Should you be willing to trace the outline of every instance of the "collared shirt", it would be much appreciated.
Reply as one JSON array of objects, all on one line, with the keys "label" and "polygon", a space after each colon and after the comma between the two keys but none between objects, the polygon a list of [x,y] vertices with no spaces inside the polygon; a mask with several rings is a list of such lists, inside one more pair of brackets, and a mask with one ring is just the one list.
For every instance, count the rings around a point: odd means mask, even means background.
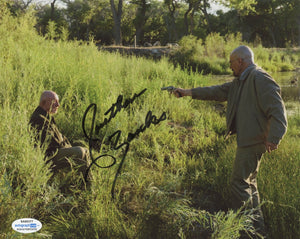
[{"label": "collared shirt", "polygon": [[239,80],[243,81],[244,80],[245,80],[248,74],[247,74],[251,69],[253,66],[257,66],[253,63],[249,65],[241,74],[239,78]]},{"label": "collared shirt", "polygon": [[248,76],[250,72],[256,65],[253,63],[252,63],[243,71],[238,79],[239,85],[235,100],[234,108],[233,113],[234,116],[233,117],[232,123],[230,124],[229,129],[231,133],[229,134],[235,134],[237,130],[236,121],[237,121],[236,116],[239,105],[240,100],[240,95],[242,91],[243,84],[246,79]]}]

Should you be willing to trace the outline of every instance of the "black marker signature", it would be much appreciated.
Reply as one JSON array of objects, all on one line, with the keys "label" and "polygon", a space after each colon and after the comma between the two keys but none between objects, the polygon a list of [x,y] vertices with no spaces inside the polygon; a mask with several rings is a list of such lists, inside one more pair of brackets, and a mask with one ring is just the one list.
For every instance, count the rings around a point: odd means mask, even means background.
[{"label": "black marker signature", "polygon": [[116,102],[103,114],[106,115],[109,113],[110,113],[110,115],[108,119],[106,117],[102,123],[96,125],[95,132],[97,134],[99,134],[100,129],[102,128],[110,122],[116,115],[116,114],[122,110],[122,108],[127,108],[130,104],[134,102],[134,100],[143,94],[147,89],[146,88],[137,94],[135,93],[133,97],[133,98],[126,99],[124,103],[122,104],[123,99],[123,95],[119,95]]},{"label": "black marker signature", "polygon": [[[87,170],[85,176],[86,182],[89,171],[94,164],[100,168],[108,168],[113,166],[116,162],[116,158],[112,155],[104,154],[94,158],[91,150],[93,142],[102,140],[98,138],[93,138],[94,132],[95,118],[97,110],[97,104],[90,104],[86,110],[83,117],[82,126],[85,137],[89,140],[89,149],[91,161],[92,161]],[[145,123],[140,126],[134,133],[128,133],[127,140],[119,144],[120,137],[123,131],[118,130],[109,136],[108,140],[111,145],[113,150],[117,150],[125,146],[125,150],[122,156],[122,158],[116,173],[114,179],[111,190],[111,195],[114,200],[114,190],[116,183],[118,177],[120,173],[124,163],[131,141],[141,133],[143,132],[153,124],[155,125],[166,119],[166,114],[164,111],[158,119],[150,110],[148,112],[145,119]],[[110,122],[122,108],[126,108],[138,97],[144,93],[147,90],[145,89],[138,94],[134,94],[133,98],[125,100],[126,101],[122,104],[123,97],[121,94],[118,98],[117,102],[112,105],[112,106],[105,114],[111,113],[109,119],[105,118],[104,122],[96,126],[96,134],[99,130]],[[85,121],[86,117],[90,110],[93,110],[92,122],[91,125],[90,132],[88,135],[85,126]],[[110,165],[104,166],[100,166],[97,162],[100,158],[104,158],[105,157],[109,157],[112,161]]]},{"label": "black marker signature", "polygon": [[[114,200],[114,189],[116,184],[117,178],[120,173],[128,151],[129,150],[130,142],[141,133],[143,132],[153,124],[156,125],[162,121],[166,120],[166,112],[163,112],[161,116],[157,119],[157,118],[154,114],[153,116],[151,111],[148,111],[147,115],[145,119],[145,124],[143,124],[134,132],[136,133],[129,133],[127,137],[127,141],[124,142],[118,145],[120,136],[121,136],[122,131],[118,130],[110,136],[109,137],[109,142],[112,142],[113,148],[115,150],[117,150],[122,147],[125,146],[125,151],[123,155],[115,176],[112,187],[111,192],[112,197]],[[114,141],[111,140],[115,139],[114,140]]]}]

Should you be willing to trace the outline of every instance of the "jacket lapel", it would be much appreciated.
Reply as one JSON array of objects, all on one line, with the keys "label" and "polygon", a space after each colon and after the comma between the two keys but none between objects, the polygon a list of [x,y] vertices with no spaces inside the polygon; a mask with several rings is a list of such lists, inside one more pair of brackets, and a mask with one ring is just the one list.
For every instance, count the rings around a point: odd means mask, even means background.
[{"label": "jacket lapel", "polygon": [[233,83],[232,86],[228,99],[227,114],[226,113],[227,129],[227,133],[226,138],[231,134],[232,134],[235,129],[234,122],[235,119],[238,106],[242,92],[243,87],[249,75],[249,74],[253,73],[256,68],[255,64],[253,67],[249,68],[245,74],[243,75],[242,79],[236,78]]}]

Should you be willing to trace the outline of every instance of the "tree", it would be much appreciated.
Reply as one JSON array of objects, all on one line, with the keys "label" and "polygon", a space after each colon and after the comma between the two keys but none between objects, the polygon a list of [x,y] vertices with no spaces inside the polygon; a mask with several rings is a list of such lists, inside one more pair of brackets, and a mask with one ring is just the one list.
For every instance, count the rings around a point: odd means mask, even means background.
[{"label": "tree", "polygon": [[234,9],[238,11],[240,15],[246,15],[250,12],[256,11],[255,10],[255,5],[260,1],[266,1],[264,0],[214,0],[217,2],[229,8]]},{"label": "tree", "polygon": [[121,25],[123,6],[123,0],[118,0],[118,7],[117,9],[114,0],[110,0],[111,9],[113,17],[114,23],[113,31],[114,35],[114,40],[116,45],[122,45],[122,38]]},{"label": "tree", "polygon": [[184,16],[184,20],[186,28],[186,35],[192,34],[194,33],[195,25],[194,17],[196,13],[199,13],[199,11],[203,14],[207,23],[209,31],[211,31],[210,28],[209,17],[207,12],[207,8],[209,8],[210,4],[209,6],[208,0],[186,0],[187,4],[188,4],[188,8],[185,13]]},{"label": "tree", "polygon": [[178,36],[176,28],[176,19],[175,15],[177,8],[178,10],[179,5],[177,0],[165,0],[164,3],[167,7],[169,12],[166,23],[167,23],[168,32],[169,38],[169,42],[177,41],[178,40]]},{"label": "tree", "polygon": [[55,5],[56,0],[53,0],[51,3],[51,13],[50,18],[53,22],[54,21],[54,17]]},{"label": "tree", "polygon": [[34,0],[14,0],[12,1],[14,6],[19,9],[23,10],[23,11],[27,9],[33,1]]},{"label": "tree", "polygon": [[136,39],[137,43],[141,44],[144,40],[145,26],[147,20],[149,16],[148,16],[147,12],[150,6],[150,1],[148,0],[134,0],[130,3],[135,4],[138,6],[137,9],[136,16],[134,20],[134,24],[136,29]]},{"label": "tree", "polygon": [[203,2],[201,6],[200,5],[200,9],[204,15],[205,19],[207,23],[208,29],[208,33],[212,32],[212,30],[210,20],[209,15],[207,11],[207,8],[211,7],[210,6],[208,2],[208,0],[203,0]]},{"label": "tree", "polygon": [[[168,28],[167,21],[169,14],[168,9],[165,8],[164,2],[152,0],[149,8],[147,21],[145,25],[145,30],[144,39],[147,41],[154,43],[158,41],[162,44],[163,44],[176,41],[174,40],[176,39],[170,40],[169,35],[170,29]],[[180,31],[180,26],[176,25],[175,28],[176,30]]]},{"label": "tree", "polygon": [[10,0],[12,1],[8,1],[7,3],[11,13],[15,15],[17,15],[21,12],[25,12],[33,1],[34,0]]},{"label": "tree", "polygon": [[[191,34],[189,24],[190,26],[188,19],[188,17],[191,12],[193,13],[194,6],[198,0],[186,0],[187,5],[188,3],[188,8],[185,12],[184,16],[185,30],[185,35],[187,35]],[[193,19],[193,16],[190,16],[191,19]]]},{"label": "tree", "polygon": [[299,45],[299,37],[300,33],[299,26],[300,8],[300,4],[299,0],[262,0],[257,2],[257,4],[255,7],[255,11],[242,17],[243,23],[248,29],[246,34],[244,33],[243,35],[247,35],[247,40],[252,41],[258,36],[262,41],[265,46],[281,47],[285,47],[288,45]]},{"label": "tree", "polygon": [[40,6],[36,9],[37,23],[35,27],[36,27],[37,31],[43,35],[45,35],[47,32],[48,25],[50,21],[55,23],[57,34],[60,34],[62,29],[63,28],[67,29],[68,25],[64,17],[64,13],[62,9],[56,9],[54,12],[51,7],[52,6],[46,5],[42,6]]}]

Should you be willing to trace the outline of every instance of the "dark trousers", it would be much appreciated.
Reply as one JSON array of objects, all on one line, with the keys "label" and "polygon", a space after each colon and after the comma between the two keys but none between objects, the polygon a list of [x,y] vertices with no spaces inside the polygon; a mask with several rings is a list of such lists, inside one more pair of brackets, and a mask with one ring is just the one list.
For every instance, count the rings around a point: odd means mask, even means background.
[{"label": "dark trousers", "polygon": [[77,171],[84,173],[86,172],[88,161],[88,151],[86,148],[78,146],[74,146],[76,147],[71,147],[61,148],[57,150],[56,154],[53,154],[55,155],[48,160],[52,162],[53,162],[53,167],[54,171],[66,168],[72,169],[73,168],[77,168]]},{"label": "dark trousers", "polygon": [[252,212],[253,220],[253,225],[256,230],[260,233],[264,233],[264,220],[262,212],[260,206],[260,199],[257,187],[257,176],[262,156],[266,151],[264,144],[260,144],[247,147],[238,147],[236,153],[231,180],[232,204],[232,208],[236,210],[244,206],[246,211],[248,209]]},{"label": "dark trousers", "polygon": [[[73,177],[78,179],[79,178],[82,183],[83,181],[89,162],[89,153],[88,149],[85,148],[80,146],[76,146],[72,147],[71,145],[68,147],[58,149],[56,153],[51,157],[47,158],[47,163],[51,163],[51,169],[55,176],[56,175],[60,172],[65,172],[67,173],[72,171],[77,172]],[[91,178],[90,174],[89,172],[88,178],[88,182],[87,186],[89,186]],[[84,185],[81,183],[81,184],[83,187]]]}]

